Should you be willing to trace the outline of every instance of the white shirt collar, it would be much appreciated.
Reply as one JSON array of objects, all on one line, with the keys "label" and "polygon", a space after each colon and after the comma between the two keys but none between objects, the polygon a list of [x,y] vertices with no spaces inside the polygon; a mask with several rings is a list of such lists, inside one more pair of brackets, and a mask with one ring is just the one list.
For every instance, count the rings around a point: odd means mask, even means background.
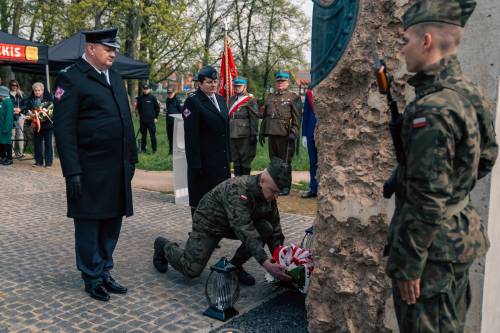
[{"label": "white shirt collar", "polygon": [[83,59],[96,70],[99,74],[104,73],[104,74],[106,77],[107,83],[110,84],[109,73],[108,69],[104,70],[100,70],[97,68],[91,63],[87,60],[85,53],[82,56]]}]

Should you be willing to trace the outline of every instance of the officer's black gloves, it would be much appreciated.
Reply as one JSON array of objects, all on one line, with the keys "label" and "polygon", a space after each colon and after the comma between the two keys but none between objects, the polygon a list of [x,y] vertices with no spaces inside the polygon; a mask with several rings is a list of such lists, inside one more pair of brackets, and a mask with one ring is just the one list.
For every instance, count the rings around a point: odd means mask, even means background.
[{"label": "officer's black gloves", "polygon": [[135,164],[130,164],[131,174],[131,179],[134,177],[135,173]]},{"label": "officer's black gloves", "polygon": [[265,136],[263,135],[259,135],[259,142],[262,147],[264,146],[265,142]]},{"label": "officer's black gloves", "polygon": [[66,182],[67,194],[69,199],[76,199],[80,198],[82,194],[82,190],[81,179],[80,175],[72,175],[74,176],[70,176],[66,177]]},{"label": "officer's black gloves", "polygon": [[289,139],[290,141],[294,141],[296,140],[296,136],[295,134],[290,132],[289,135]]},{"label": "officer's black gloves", "polygon": [[251,145],[255,145],[257,143],[257,139],[256,136],[250,136],[250,139],[249,140]]},{"label": "officer's black gloves", "polygon": [[383,189],[383,194],[384,198],[389,199],[391,198],[396,189],[397,179],[397,167],[392,173],[390,177],[384,182]]}]

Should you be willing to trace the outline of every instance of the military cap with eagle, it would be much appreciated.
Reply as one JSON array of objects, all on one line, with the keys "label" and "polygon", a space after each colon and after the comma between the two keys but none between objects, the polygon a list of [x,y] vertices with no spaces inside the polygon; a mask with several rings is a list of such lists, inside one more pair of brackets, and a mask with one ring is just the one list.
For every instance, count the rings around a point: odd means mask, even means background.
[{"label": "military cap with eagle", "polygon": [[403,17],[403,23],[405,32],[410,27],[417,24],[430,22],[443,23],[464,27],[476,7],[476,1],[472,0],[419,0],[411,7],[407,11]]}]

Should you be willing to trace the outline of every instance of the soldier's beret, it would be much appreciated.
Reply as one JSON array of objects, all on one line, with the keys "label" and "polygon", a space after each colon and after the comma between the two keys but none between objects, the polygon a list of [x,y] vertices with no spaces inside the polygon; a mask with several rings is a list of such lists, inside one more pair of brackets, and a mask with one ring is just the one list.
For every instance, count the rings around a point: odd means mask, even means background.
[{"label": "soldier's beret", "polygon": [[278,72],[275,76],[276,81],[285,80],[290,80],[290,74],[286,72]]},{"label": "soldier's beret", "polygon": [[419,0],[411,7],[406,12],[403,17],[403,24],[405,32],[411,26],[421,23],[433,22],[444,23],[464,27],[476,7],[476,1],[472,0]]},{"label": "soldier's beret", "polygon": [[209,78],[213,80],[216,80],[218,77],[218,75],[217,71],[214,67],[210,66],[205,66],[201,68],[198,74],[198,81],[202,82],[205,78]]},{"label": "soldier's beret", "polygon": [[274,157],[271,160],[267,170],[278,187],[281,191],[284,188],[289,186],[291,181],[290,176],[291,178],[290,166],[281,159]]},{"label": "soldier's beret", "polygon": [[112,28],[110,29],[106,29],[91,31],[86,31],[82,32],[85,36],[87,43],[97,43],[109,46],[114,48],[118,48],[119,44],[117,40],[117,36],[118,28]]},{"label": "soldier's beret", "polygon": [[243,77],[239,77],[233,80],[233,85],[247,85],[248,81],[244,78]]},{"label": "soldier's beret", "polygon": [[5,86],[1,85],[3,86],[0,86],[0,97],[8,97],[9,95],[9,89]]}]

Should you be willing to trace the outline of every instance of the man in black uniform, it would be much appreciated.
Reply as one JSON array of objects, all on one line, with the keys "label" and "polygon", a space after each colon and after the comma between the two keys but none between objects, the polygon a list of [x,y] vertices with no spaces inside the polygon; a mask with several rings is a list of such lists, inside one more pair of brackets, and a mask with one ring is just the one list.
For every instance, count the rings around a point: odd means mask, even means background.
[{"label": "man in black uniform", "polygon": [[150,93],[151,91],[149,84],[143,84],[143,94],[137,98],[137,103],[136,110],[138,111],[140,118],[141,144],[141,152],[145,153],[147,144],[147,132],[149,131],[151,142],[152,150],[153,154],[156,153],[157,148],[156,131],[156,124],[160,110],[158,102],[155,96]]},{"label": "man in black uniform", "polygon": [[198,72],[199,90],[189,95],[184,104],[183,112],[185,136],[185,149],[188,167],[188,180],[189,202],[193,213],[204,194],[226,179],[230,178],[230,156],[228,110],[224,98],[217,94],[218,84],[218,73],[212,66],[205,66]]},{"label": "man in black uniform", "polygon": [[182,110],[181,107],[181,103],[177,97],[174,89],[169,87],[167,91],[166,108],[167,112],[166,116],[167,136],[169,143],[169,154],[172,155],[173,141],[174,118],[169,115],[176,114],[180,114]]},{"label": "man in black uniform", "polygon": [[119,74],[110,68],[114,62],[118,45],[116,38],[117,29],[85,32],[86,42],[85,53],[76,63],[61,71],[56,80],[54,120],[56,141],[61,163],[63,175],[66,179],[68,217],[74,218],[76,263],[85,283],[85,291],[93,298],[103,301],[108,301],[110,297],[108,293],[126,293],[127,289],[116,282],[110,275],[110,271],[113,267],[113,252],[117,243],[124,215],[128,217],[133,215],[131,182],[137,161],[137,152],[134,140],[134,133],[127,94]]}]

